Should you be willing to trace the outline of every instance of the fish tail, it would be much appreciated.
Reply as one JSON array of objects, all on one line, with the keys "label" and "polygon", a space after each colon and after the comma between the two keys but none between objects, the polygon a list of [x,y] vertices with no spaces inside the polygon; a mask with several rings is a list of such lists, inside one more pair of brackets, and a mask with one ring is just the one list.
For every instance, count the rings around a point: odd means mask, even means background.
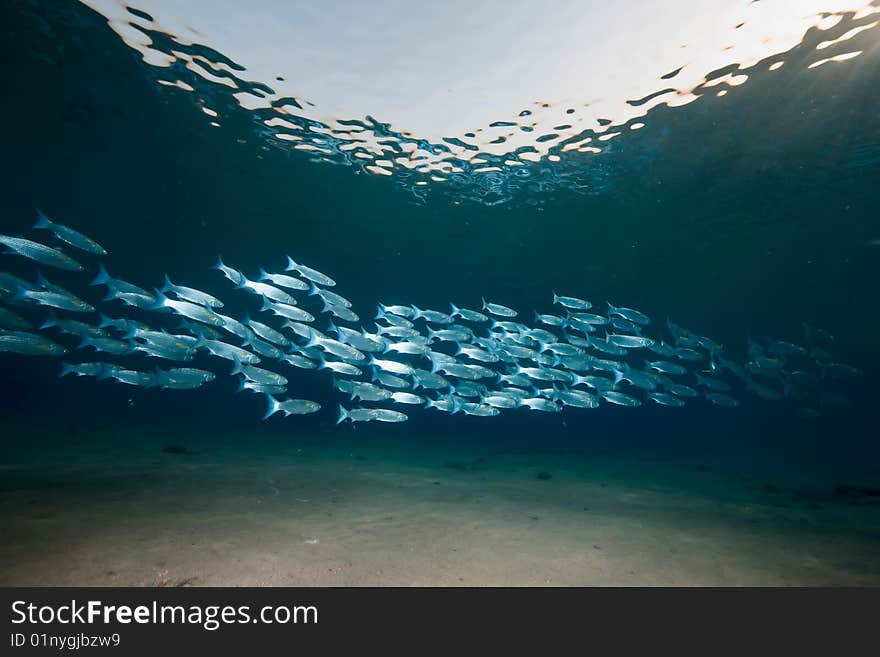
[{"label": "fish tail", "polygon": [[174,291],[175,286],[174,285],[166,273],[164,276],[164,283],[162,289],[161,287],[161,292],[164,293],[170,291]]},{"label": "fish tail", "polygon": [[34,228],[47,229],[51,229],[53,224],[43,212],[39,209],[37,209],[38,218],[34,225]]},{"label": "fish tail", "polygon": [[61,366],[61,370],[59,374],[59,378],[63,378],[65,376],[69,374],[73,374],[74,372],[73,365],[65,362],[62,362]]},{"label": "fish tail", "polygon": [[212,266],[212,270],[213,269],[221,271],[225,268],[225,266],[222,260],[222,256],[218,255],[216,263]]},{"label": "fish tail", "polygon": [[270,393],[266,395],[268,403],[267,411],[263,417],[263,420],[266,420],[274,414],[278,412],[280,404]]},{"label": "fish tail", "polygon": [[57,326],[57,317],[54,312],[49,312],[46,320],[40,325],[39,329],[46,329],[52,327]]},{"label": "fish tail", "polygon": [[148,310],[160,310],[165,308],[168,298],[164,295],[162,291],[155,289],[155,303],[152,305],[147,307]]},{"label": "fish tail", "polygon": [[28,298],[27,294],[28,290],[24,287],[17,283],[15,291],[11,299],[20,301],[25,300]]},{"label": "fish tail", "polygon": [[286,271],[290,271],[295,269],[299,266],[298,265],[290,256],[287,256],[287,260]]},{"label": "fish tail", "polygon": [[243,373],[241,361],[237,355],[233,355],[233,368],[229,375],[235,375]]},{"label": "fish tail", "polygon": [[111,280],[111,278],[103,264],[104,263],[98,263],[98,272],[95,277],[90,283],[91,286],[94,286],[104,284],[108,284]]},{"label": "fish tail", "polygon": [[339,412],[336,424],[340,424],[349,417],[348,413],[344,407],[340,403],[339,408]]}]

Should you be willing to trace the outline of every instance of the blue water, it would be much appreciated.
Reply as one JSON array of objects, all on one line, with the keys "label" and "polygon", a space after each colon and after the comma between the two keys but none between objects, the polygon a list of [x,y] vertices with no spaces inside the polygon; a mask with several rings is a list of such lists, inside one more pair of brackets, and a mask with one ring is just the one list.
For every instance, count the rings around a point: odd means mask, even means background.
[{"label": "blue water", "polygon": [[[240,108],[224,90],[179,67],[174,72],[202,95],[156,84],[168,72],[146,65],[93,11],[77,3],[16,3],[3,9],[6,100],[1,104],[5,160],[0,233],[28,233],[37,208],[97,239],[110,253],[105,262],[113,274],[151,289],[168,273],[176,282],[222,294],[229,315],[255,312],[252,299],[231,289],[211,267],[218,254],[241,270],[282,266],[287,254],[332,276],[363,319],[371,319],[376,303],[408,303],[445,310],[451,302],[478,309],[481,296],[522,310],[552,312],[552,291],[637,308],[662,325],[666,317],[724,345],[727,355],[745,362],[747,337],[803,341],[803,321],[834,334],[834,358],[859,368],[862,375],[835,388],[846,401],[823,408],[818,418],[803,419],[796,399],[768,402],[748,394],[734,410],[695,401],[680,409],[651,406],[535,413],[521,409],[485,419],[406,408],[410,420],[398,425],[335,426],[337,404],[347,399],[332,389],[329,373],[287,369],[291,396],[317,400],[325,407],[315,415],[263,421],[264,399],[240,392],[225,363],[195,362],[218,372],[218,380],[196,391],[150,390],[88,379],[58,378],[58,359],[0,354],[0,400],[5,458],[3,508],[23,545],[42,540],[15,496],[23,489],[41,489],[63,466],[100,449],[107,432],[116,436],[109,471],[151,455],[174,462],[160,447],[178,443],[197,454],[223,444],[230,473],[252,454],[284,460],[296,444],[335,455],[341,445],[393,451],[389,473],[423,463],[470,463],[484,452],[526,454],[540,464],[547,454],[570,454],[576,473],[590,481],[582,465],[599,458],[624,465],[607,476],[639,488],[641,463],[667,464],[652,475],[682,494],[738,496],[676,472],[732,472],[746,491],[778,486],[792,508],[860,514],[835,533],[878,545],[880,462],[874,403],[878,391],[880,316],[876,288],[880,255],[875,186],[880,170],[880,121],[875,110],[880,77],[877,29],[866,29],[845,48],[863,51],[857,58],[808,71],[817,44],[868,20],[846,20],[828,32],[809,31],[778,72],[756,64],[746,84],[682,107],[657,106],[642,120],[648,125],[607,143],[599,154],[559,152],[561,157],[483,174],[454,158],[465,171],[440,183],[417,171],[374,176],[336,143],[330,160],[294,150],[259,122],[266,116]],[[415,139],[361,117],[355,119],[400,149]],[[848,582],[876,582],[878,562],[867,558]],[[3,271],[30,276],[36,269],[4,255]],[[224,117],[215,127],[201,110],[206,101]],[[29,581],[29,565],[5,574],[8,581]],[[195,45],[192,50],[220,62],[226,56]],[[83,280],[69,287],[97,298]],[[222,490],[222,474],[210,482]]]}]

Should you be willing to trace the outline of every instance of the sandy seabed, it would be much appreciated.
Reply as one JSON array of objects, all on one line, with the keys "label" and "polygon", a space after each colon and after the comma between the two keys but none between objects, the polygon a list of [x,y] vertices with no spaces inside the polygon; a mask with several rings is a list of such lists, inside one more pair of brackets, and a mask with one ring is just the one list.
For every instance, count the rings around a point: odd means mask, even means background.
[{"label": "sandy seabed", "polygon": [[[361,438],[351,433],[330,432],[294,439],[236,434],[172,436],[109,427],[94,434],[63,438],[20,431],[4,441],[5,456],[0,474],[0,515],[5,533],[0,552],[0,585],[141,585],[145,586],[578,585],[880,585],[880,506],[874,498],[835,494],[828,485],[792,484],[708,463],[560,451],[540,453],[434,442],[429,446]],[[161,451],[171,443],[184,446],[184,453]]]}]

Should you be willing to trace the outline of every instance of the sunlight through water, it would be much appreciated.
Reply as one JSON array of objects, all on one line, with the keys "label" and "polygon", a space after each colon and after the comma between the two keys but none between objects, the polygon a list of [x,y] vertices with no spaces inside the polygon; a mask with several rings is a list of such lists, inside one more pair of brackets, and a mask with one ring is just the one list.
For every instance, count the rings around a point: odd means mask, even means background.
[{"label": "sunlight through water", "polygon": [[869,36],[878,24],[879,4],[862,0],[708,0],[697,5],[681,0],[666,2],[662,14],[647,0],[611,6],[606,3],[560,2],[551,6],[521,2],[450,2],[416,8],[401,0],[372,3],[332,3],[317,8],[314,3],[267,1],[245,6],[233,0],[217,0],[204,12],[204,5],[163,0],[141,0],[131,9],[119,0],[81,0],[102,15],[125,42],[140,53],[161,84],[192,93],[211,124],[220,126],[228,109],[251,111],[259,135],[273,146],[304,152],[314,160],[354,166],[366,173],[391,176],[418,197],[436,182],[452,188],[459,197],[492,204],[508,201],[520,188],[531,195],[562,186],[590,193],[604,189],[611,172],[599,156],[630,131],[650,127],[649,115],[656,107],[681,107],[707,96],[723,97],[758,72],[777,71],[785,62],[785,54],[803,43],[810,32],[822,34],[808,69],[857,57],[863,51],[850,43]]}]

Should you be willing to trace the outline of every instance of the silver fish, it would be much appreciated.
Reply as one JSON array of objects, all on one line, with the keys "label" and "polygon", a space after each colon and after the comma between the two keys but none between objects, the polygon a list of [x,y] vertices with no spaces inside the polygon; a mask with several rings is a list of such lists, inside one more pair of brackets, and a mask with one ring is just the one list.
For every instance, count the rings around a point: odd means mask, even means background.
[{"label": "silver fish", "polygon": [[329,312],[336,318],[351,322],[359,321],[359,316],[349,308],[343,306],[327,303],[325,299],[324,303],[323,312]]},{"label": "silver fish", "polygon": [[80,299],[69,292],[63,293],[52,291],[45,291],[20,288],[13,298],[19,300],[31,300],[40,305],[51,307],[74,312],[94,312],[95,308],[91,305]]},{"label": "silver fish", "polygon": [[517,316],[517,312],[510,308],[499,304],[487,302],[485,299],[482,299],[482,309],[494,315],[504,317],[512,318]]},{"label": "silver fish", "polygon": [[97,377],[101,375],[106,364],[101,362],[87,362],[74,364],[66,363],[62,363],[61,371],[58,378],[64,377],[69,374],[73,374],[76,376],[90,376]]},{"label": "silver fish", "polygon": [[295,290],[309,290],[309,284],[296,277],[282,274],[269,273],[262,269],[259,269],[259,280],[262,282],[269,282],[277,286]]},{"label": "silver fish", "polygon": [[489,321],[489,317],[486,315],[473,310],[458,307],[452,303],[450,316],[455,317],[459,317],[464,320],[476,323],[481,323]]},{"label": "silver fish", "polygon": [[645,326],[651,324],[651,321],[649,317],[639,311],[623,307],[616,307],[609,303],[607,303],[608,308],[607,312],[611,315],[615,315],[621,317],[637,324]]},{"label": "silver fish", "polygon": [[126,354],[132,351],[132,345],[128,342],[107,337],[95,337],[84,334],[79,348],[91,347],[97,351],[108,353],[115,355],[121,355]]},{"label": "silver fish", "polygon": [[415,312],[411,306],[395,305],[387,305],[379,303],[378,306],[380,315],[392,314],[401,317],[411,319],[415,316]]},{"label": "silver fish", "polygon": [[322,407],[319,403],[314,401],[301,399],[290,399],[279,401],[270,394],[267,395],[268,405],[267,411],[263,419],[267,419],[276,413],[282,412],[285,417],[292,415],[301,415],[310,414],[318,411]]},{"label": "silver fish", "polygon": [[593,307],[591,302],[581,299],[568,296],[560,296],[553,292],[553,303],[563,306],[563,307],[575,310],[588,310]]},{"label": "silver fish", "polygon": [[261,356],[278,360],[282,358],[284,353],[280,348],[269,342],[259,339],[255,333],[251,332],[248,338],[244,341],[243,346],[248,347]]},{"label": "silver fish", "polygon": [[107,251],[94,240],[79,232],[66,226],[51,221],[43,212],[37,209],[38,218],[34,226],[36,228],[49,230],[55,234],[58,238],[70,245],[90,253],[101,256],[106,255]]},{"label": "silver fish", "polygon": [[169,309],[178,314],[203,323],[216,326],[225,326],[225,320],[207,307],[185,301],[170,299],[160,292],[156,292],[156,302],[152,309],[156,310],[161,309]]},{"label": "silver fish", "polygon": [[387,373],[377,369],[373,369],[372,381],[380,383],[384,386],[391,388],[400,389],[410,388],[411,384],[403,378]]},{"label": "silver fish", "polygon": [[673,407],[681,407],[685,405],[684,400],[671,394],[660,392],[649,392],[646,397],[661,405]]},{"label": "silver fish", "polygon": [[601,391],[600,396],[607,401],[614,404],[623,406],[636,407],[641,405],[641,400],[621,392],[608,390],[610,391]]},{"label": "silver fish", "polygon": [[303,369],[315,369],[319,366],[317,362],[303,356],[296,354],[284,354],[283,359],[288,363],[296,367]]},{"label": "silver fish", "polygon": [[520,400],[519,405],[527,407],[531,410],[535,410],[547,412],[558,412],[562,410],[562,406],[551,400],[541,397],[532,397],[530,398],[525,398]]},{"label": "silver fish", "polygon": [[271,300],[275,302],[290,305],[296,305],[297,302],[290,294],[279,288],[269,284],[257,281],[253,281],[243,276],[237,287]]},{"label": "silver fish", "polygon": [[0,243],[8,248],[7,253],[18,255],[47,266],[70,271],[83,271],[83,266],[66,254],[61,251],[33,241],[18,237],[9,236],[0,234]]},{"label": "silver fish", "polygon": [[171,292],[179,299],[192,302],[199,305],[208,306],[212,308],[222,308],[224,304],[214,296],[199,290],[189,287],[177,285],[174,284],[166,274],[164,285],[161,291],[166,294]]},{"label": "silver fish", "polygon": [[349,363],[336,361],[330,361],[322,359],[318,368],[319,369],[328,369],[338,374],[353,376],[361,376],[363,373],[361,369],[356,366]]},{"label": "silver fish", "polygon": [[646,366],[651,369],[668,374],[683,375],[689,371],[686,368],[676,363],[665,361],[647,361]]},{"label": "silver fish", "polygon": [[282,375],[272,371],[256,367],[252,365],[244,364],[236,357],[231,375],[241,374],[251,381],[280,386],[287,385],[287,379]]},{"label": "silver fish", "polygon": [[392,401],[403,404],[424,404],[425,400],[423,397],[412,393],[399,391],[392,394],[390,398]]},{"label": "silver fish", "polygon": [[218,256],[217,262],[213,267],[213,269],[221,271],[225,277],[237,286],[241,284],[245,278],[243,274],[237,270],[227,266],[223,263],[222,258]]},{"label": "silver fish", "polygon": [[209,339],[202,337],[196,342],[196,347],[207,351],[215,356],[234,361],[238,360],[243,363],[250,364],[256,364],[260,362],[260,358],[256,355],[245,349],[221,341]]},{"label": "silver fish", "polygon": [[168,389],[194,389],[200,387],[204,384],[214,380],[217,376],[212,372],[194,368],[173,368],[166,370],[156,369],[154,373],[156,378],[156,385],[161,388]]},{"label": "silver fish", "polygon": [[313,315],[295,306],[283,303],[274,303],[264,296],[263,304],[260,311],[269,311],[276,315],[298,322],[312,322],[316,319]]},{"label": "silver fish", "polygon": [[265,324],[256,321],[246,317],[242,323],[251,329],[257,335],[263,339],[283,347],[289,347],[291,343],[282,333]]},{"label": "silver fish", "polygon": [[301,264],[296,263],[293,259],[288,256],[286,271],[297,271],[302,277],[320,285],[328,287],[332,287],[336,285],[335,281],[321,272]]},{"label": "silver fish", "polygon": [[151,294],[146,290],[138,286],[117,278],[112,277],[107,271],[103,264],[99,263],[98,268],[98,272],[94,278],[90,283],[91,286],[104,285],[111,287],[120,292],[127,293],[153,298]]},{"label": "silver fish", "polygon": [[382,359],[376,359],[374,356],[370,355],[369,360],[369,364],[383,370],[394,374],[411,376],[414,372],[413,368],[407,364],[392,360]]},{"label": "silver fish", "polygon": [[67,354],[69,349],[42,336],[23,331],[4,330],[0,332],[0,352],[8,352],[26,355],[46,355],[54,356]]},{"label": "silver fish", "polygon": [[243,378],[240,382],[239,387],[236,391],[240,392],[246,390],[259,394],[277,395],[284,394],[287,390],[285,386],[280,386],[276,385],[259,383]]},{"label": "silver fish", "polygon": [[111,378],[128,385],[143,387],[154,387],[156,384],[156,379],[153,373],[134,370],[129,370],[117,367],[105,366],[104,370],[98,379],[102,379]]},{"label": "silver fish", "polygon": [[353,400],[356,399],[362,401],[379,401],[389,399],[393,393],[392,392],[374,384],[365,382],[355,382],[348,392]]},{"label": "silver fish", "polygon": [[309,288],[309,296],[318,296],[322,299],[329,305],[343,306],[347,308],[351,308],[352,304],[350,301],[338,294],[329,290],[325,290],[312,283]]}]

